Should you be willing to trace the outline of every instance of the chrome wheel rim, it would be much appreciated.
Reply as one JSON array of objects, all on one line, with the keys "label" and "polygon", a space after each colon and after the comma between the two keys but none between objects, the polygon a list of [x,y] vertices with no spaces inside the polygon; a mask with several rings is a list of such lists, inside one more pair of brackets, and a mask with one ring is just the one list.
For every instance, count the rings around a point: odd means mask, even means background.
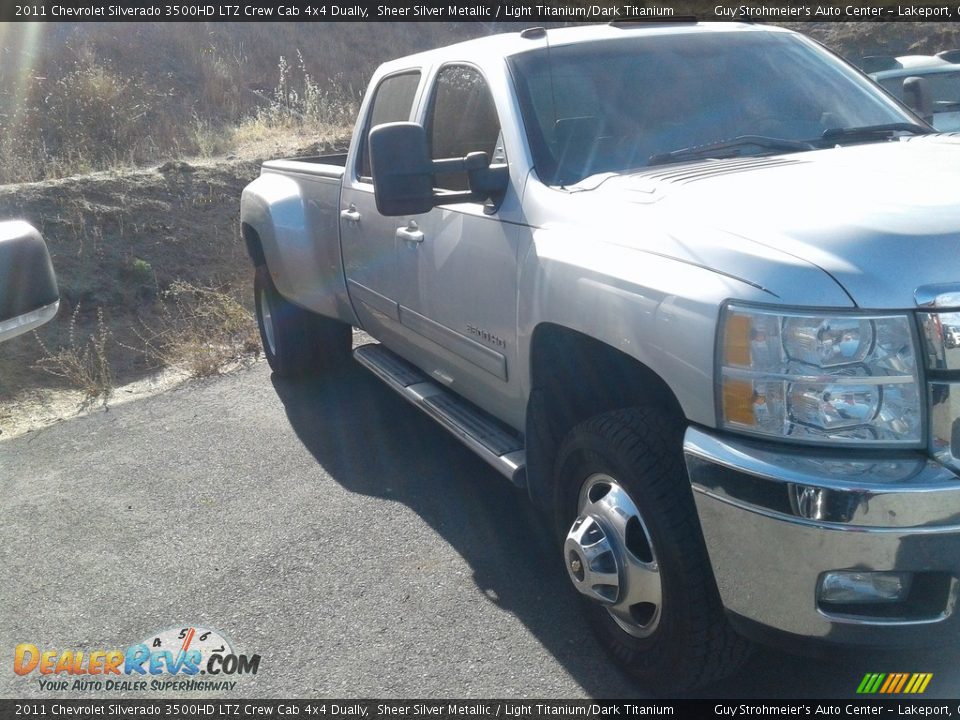
[{"label": "chrome wheel rim", "polygon": [[662,585],[658,562],[649,531],[635,503],[623,487],[611,475],[596,473],[587,478],[580,491],[578,502],[578,516],[571,527],[564,544],[564,556],[568,574],[576,589],[588,598],[603,605],[614,621],[627,633],[638,638],[649,637],[657,628],[661,619]]},{"label": "chrome wheel rim", "polygon": [[263,330],[264,337],[269,353],[274,356],[276,355],[276,349],[275,330],[270,301],[266,289],[260,289],[260,307],[261,323]]}]

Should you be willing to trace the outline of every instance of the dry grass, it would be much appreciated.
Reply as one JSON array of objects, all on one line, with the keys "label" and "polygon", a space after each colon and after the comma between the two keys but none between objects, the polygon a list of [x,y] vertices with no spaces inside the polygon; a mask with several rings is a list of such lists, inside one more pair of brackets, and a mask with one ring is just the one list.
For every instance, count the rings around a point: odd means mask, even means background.
[{"label": "dry grass", "polygon": [[291,65],[284,55],[280,57],[277,68],[278,80],[270,95],[265,97],[255,113],[243,120],[236,132],[235,139],[240,144],[254,143],[277,132],[292,133],[305,137],[309,134],[318,133],[328,135],[352,124],[356,118],[361,97],[341,76],[326,86],[321,86],[310,73],[302,53],[297,49],[295,60]]},{"label": "dry grass", "polygon": [[98,309],[96,327],[92,333],[88,334],[78,332],[78,318],[81,305],[77,305],[69,320],[68,340],[66,344],[52,351],[38,333],[34,334],[44,354],[36,363],[37,367],[54,376],[65,379],[71,386],[82,391],[88,399],[102,398],[106,402],[115,384],[108,354],[108,344],[111,340],[111,333],[106,324],[102,308]]},{"label": "dry grass", "polygon": [[239,143],[256,141],[272,132],[297,129],[315,137],[327,128],[352,123],[358,100],[375,65],[396,55],[441,45],[485,32],[481,26],[427,24],[358,24],[136,23],[85,23],[75,25],[41,25],[32,33],[6,34],[0,24],[0,148],[0,184],[66,177],[98,170],[127,168],[192,157],[215,157],[235,152]]},{"label": "dry grass", "polygon": [[219,374],[227,364],[256,356],[260,350],[256,324],[250,311],[226,289],[199,286],[183,281],[177,281],[160,294],[160,309],[151,323],[143,322],[136,332],[141,344],[137,347],[127,346],[133,351],[142,353],[151,367],[177,367],[185,369],[191,377],[207,377]]}]

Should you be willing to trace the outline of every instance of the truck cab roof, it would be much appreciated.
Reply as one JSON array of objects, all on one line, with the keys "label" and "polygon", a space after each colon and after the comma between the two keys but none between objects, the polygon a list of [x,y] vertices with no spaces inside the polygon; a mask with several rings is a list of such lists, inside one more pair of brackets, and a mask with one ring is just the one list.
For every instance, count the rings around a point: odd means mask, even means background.
[{"label": "truck cab roof", "polygon": [[545,39],[551,47],[557,47],[630,37],[678,34],[724,33],[735,32],[792,33],[792,31],[781,28],[743,23],[682,21],[666,21],[595,25],[550,29],[539,32],[530,32],[533,28],[517,32],[498,34],[466,41],[452,45],[407,56],[382,64],[379,75],[413,67],[426,67],[450,61],[472,62],[482,66],[494,62],[501,62],[505,58],[545,46]]}]

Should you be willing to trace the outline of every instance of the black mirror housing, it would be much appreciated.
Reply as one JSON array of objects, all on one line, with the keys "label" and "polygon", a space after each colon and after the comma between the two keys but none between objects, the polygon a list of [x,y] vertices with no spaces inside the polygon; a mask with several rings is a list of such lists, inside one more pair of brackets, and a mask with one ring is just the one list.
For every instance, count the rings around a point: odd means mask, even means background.
[{"label": "black mirror housing", "polygon": [[496,205],[501,200],[507,188],[509,181],[509,170],[507,165],[503,164],[491,165],[486,152],[474,152],[468,154],[464,159],[464,165],[468,175],[470,190],[477,199],[491,199]]},{"label": "black mirror housing", "polygon": [[0,221],[0,341],[9,339],[37,327],[53,317],[56,313],[59,305],[59,292],[53,267],[45,242],[38,231],[28,223],[21,221]]},{"label": "black mirror housing", "polygon": [[903,93],[905,104],[925,121],[931,124],[933,119],[933,100],[928,78],[917,76],[906,77],[903,83]]},{"label": "black mirror housing", "polygon": [[433,189],[433,169],[424,128],[416,123],[396,122],[375,126],[369,134],[369,151],[376,203],[379,214],[386,216],[400,216],[421,214],[429,211],[434,206]]}]

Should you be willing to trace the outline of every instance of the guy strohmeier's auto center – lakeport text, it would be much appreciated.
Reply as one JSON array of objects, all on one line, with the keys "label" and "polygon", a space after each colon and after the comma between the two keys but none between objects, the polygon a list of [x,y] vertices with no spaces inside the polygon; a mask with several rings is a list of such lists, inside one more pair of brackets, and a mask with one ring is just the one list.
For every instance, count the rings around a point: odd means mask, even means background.
[{"label": "guy strohmeier's auto center \u2013 lakeport text", "polygon": [[859,5],[850,4],[845,6],[821,5],[805,5],[774,6],[764,5],[741,5],[737,6],[717,5],[713,8],[715,16],[722,19],[821,19],[837,18],[888,19],[950,19],[960,16],[960,6],[952,7],[946,4],[938,6],[900,5],[893,6]]}]

